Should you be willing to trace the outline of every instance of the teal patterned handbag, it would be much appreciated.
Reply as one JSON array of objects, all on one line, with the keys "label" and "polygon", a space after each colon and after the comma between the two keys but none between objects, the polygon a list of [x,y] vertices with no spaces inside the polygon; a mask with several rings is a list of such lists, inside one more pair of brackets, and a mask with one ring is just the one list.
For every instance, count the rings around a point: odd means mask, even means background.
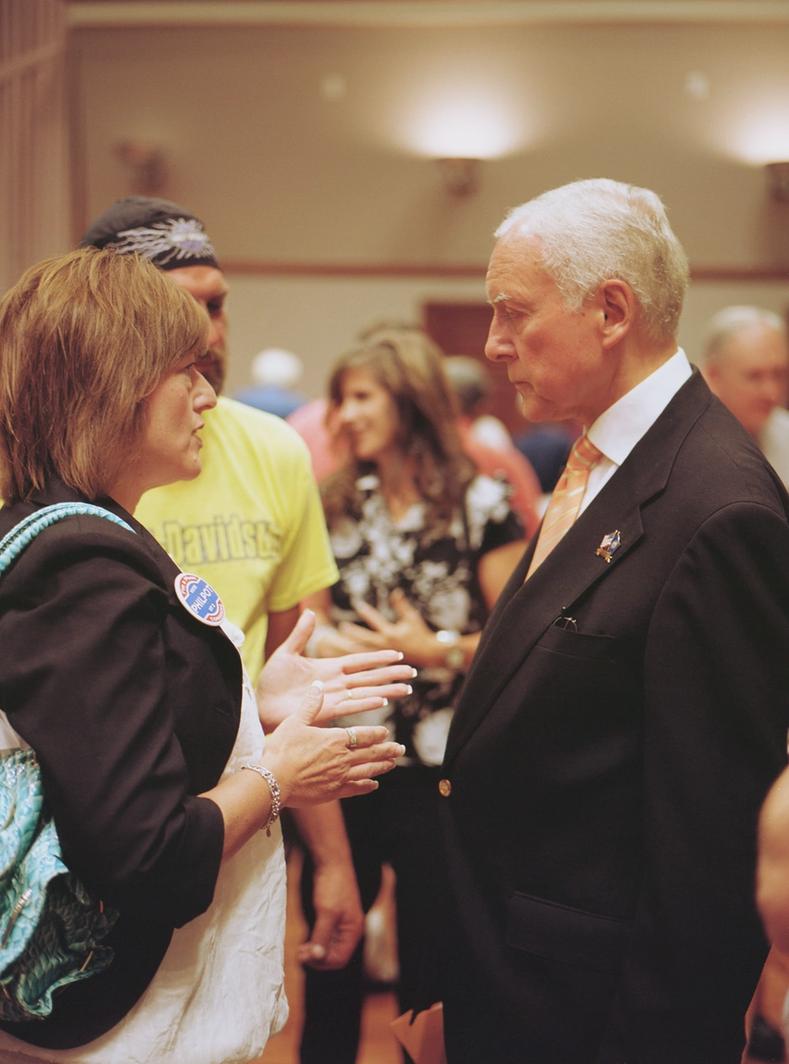
[{"label": "teal patterned handbag", "polygon": [[[0,713],[0,748],[12,743],[15,748],[0,749],[0,1021],[15,1022],[46,1018],[53,1009],[53,994],[58,988],[105,970],[112,960],[113,950],[100,944],[118,917],[94,899],[64,864],[55,825],[46,810],[39,766],[34,751],[23,746],[8,724],[4,713]],[[105,509],[85,503],[62,503],[40,509],[19,523],[0,542],[0,577],[38,533],[55,522],[74,515],[100,516],[133,531],[125,521]]]}]

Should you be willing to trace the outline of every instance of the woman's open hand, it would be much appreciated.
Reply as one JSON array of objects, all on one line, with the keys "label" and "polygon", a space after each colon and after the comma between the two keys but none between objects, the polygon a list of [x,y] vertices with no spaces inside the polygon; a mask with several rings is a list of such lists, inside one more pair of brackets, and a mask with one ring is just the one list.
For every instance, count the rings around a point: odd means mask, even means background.
[{"label": "woman's open hand", "polygon": [[303,652],[315,626],[315,613],[305,610],[290,634],[269,659],[259,678],[256,692],[260,718],[266,731],[274,729],[295,712],[306,697],[311,684],[318,680],[323,686],[323,700],[315,722],[320,724],[330,722],[340,716],[380,708],[388,699],[401,698],[411,692],[409,681],[414,677],[413,667],[402,663],[402,653],[391,649],[366,650],[359,653],[329,658],[306,658]]},{"label": "woman's open hand", "polygon": [[263,762],[273,772],[280,786],[282,805],[299,807],[367,793],[378,788],[375,777],[391,770],[405,751],[403,745],[388,740],[388,730],[382,726],[362,726],[343,728],[314,726],[321,718],[324,689],[320,683],[313,683],[308,686],[300,705],[266,738]]}]

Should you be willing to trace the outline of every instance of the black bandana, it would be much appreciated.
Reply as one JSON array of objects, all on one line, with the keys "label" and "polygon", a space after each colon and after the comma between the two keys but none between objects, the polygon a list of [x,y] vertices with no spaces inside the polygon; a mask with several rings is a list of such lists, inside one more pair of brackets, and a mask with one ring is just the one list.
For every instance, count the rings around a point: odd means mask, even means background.
[{"label": "black bandana", "polygon": [[132,196],[117,201],[94,221],[81,240],[81,245],[113,249],[122,254],[137,253],[150,260],[162,270],[203,265],[220,268],[214,250],[201,221],[190,212],[167,200],[140,196]]}]

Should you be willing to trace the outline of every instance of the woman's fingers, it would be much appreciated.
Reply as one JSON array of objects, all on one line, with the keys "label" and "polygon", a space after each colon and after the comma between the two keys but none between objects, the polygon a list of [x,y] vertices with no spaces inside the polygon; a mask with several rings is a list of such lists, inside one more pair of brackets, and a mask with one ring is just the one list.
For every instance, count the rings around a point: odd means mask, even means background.
[{"label": "woman's fingers", "polygon": [[320,718],[323,721],[348,714],[354,714],[382,708],[387,705],[389,699],[405,698],[409,691],[405,685],[397,685],[395,689],[386,694],[377,694],[375,689],[345,694],[345,696],[331,701],[322,712]]},{"label": "woman's fingers", "polygon": [[396,767],[396,760],[386,760],[388,761],[372,762],[356,766],[350,770],[347,778],[348,782],[355,782],[370,778],[373,778],[387,773]]},{"label": "woman's fingers", "polygon": [[378,789],[380,785],[377,780],[367,778],[363,780],[349,782],[342,788],[337,793],[334,797],[338,799],[358,796],[370,793]]},{"label": "woman's fingers", "polygon": [[[389,741],[389,731],[384,725],[359,725],[348,728],[339,728],[325,729],[323,734],[330,735],[334,739],[339,740],[350,749],[356,750],[380,745],[399,748],[400,744]],[[390,753],[384,756],[392,756]]]},{"label": "woman's fingers", "polygon": [[360,699],[348,697],[335,702],[332,700],[329,704],[325,704],[318,719],[318,723],[330,723],[336,720],[337,718],[380,709],[386,706],[388,699],[377,696]]},{"label": "woman's fingers", "polygon": [[311,610],[304,610],[300,615],[296,623],[282,644],[285,649],[296,654],[302,654],[315,628],[316,618],[315,613]]},{"label": "woman's fingers", "polygon": [[408,685],[417,676],[417,670],[409,665],[398,665],[381,668],[376,668],[360,670],[349,675],[344,674],[344,684],[349,690],[370,687],[378,688],[385,685]]},{"label": "woman's fingers", "polygon": [[342,671],[349,676],[361,672],[376,672],[393,669],[392,679],[400,679],[407,676],[410,666],[403,664],[403,653],[397,650],[383,649],[359,651],[344,656],[341,665]]},{"label": "woman's fingers", "polygon": [[297,716],[306,724],[311,724],[318,719],[323,702],[324,696],[324,686],[322,682],[318,681],[314,681],[309,687],[300,705],[297,710]]},{"label": "woman's fingers", "polygon": [[381,687],[367,688],[361,688],[351,691],[337,692],[325,703],[319,719],[323,721],[348,713],[354,714],[368,710],[381,708],[390,700],[403,698],[412,693],[412,685],[399,684]]}]

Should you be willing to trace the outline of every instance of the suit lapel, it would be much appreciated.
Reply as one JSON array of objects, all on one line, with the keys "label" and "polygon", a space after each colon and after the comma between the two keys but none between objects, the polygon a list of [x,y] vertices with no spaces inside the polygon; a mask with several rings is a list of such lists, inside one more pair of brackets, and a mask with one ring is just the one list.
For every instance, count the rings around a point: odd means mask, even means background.
[{"label": "suit lapel", "polygon": [[[494,702],[545,630],[565,611],[572,615],[572,607],[593,587],[598,585],[637,545],[643,535],[642,506],[664,490],[680,445],[712,397],[697,372],[683,387],[561,541],[527,582],[523,583],[534,549],[536,536],[512,576],[490,618],[462,692],[449,736],[444,764],[448,764],[494,706]],[[608,561],[596,553],[605,535],[615,532],[620,534],[621,544]]]}]

